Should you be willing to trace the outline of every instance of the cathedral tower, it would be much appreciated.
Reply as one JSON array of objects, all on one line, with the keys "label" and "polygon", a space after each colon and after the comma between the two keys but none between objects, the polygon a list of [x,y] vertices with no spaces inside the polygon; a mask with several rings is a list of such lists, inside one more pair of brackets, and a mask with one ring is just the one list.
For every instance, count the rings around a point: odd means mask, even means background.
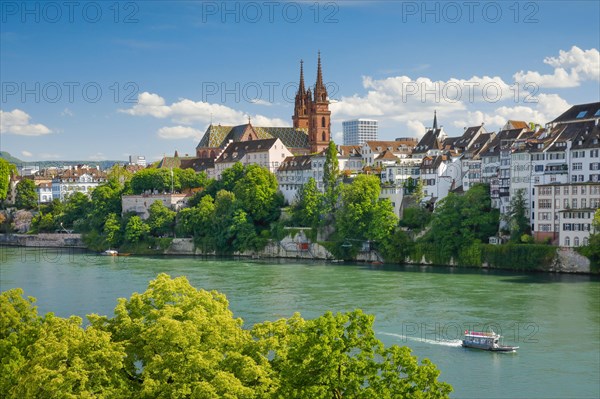
[{"label": "cathedral tower", "polygon": [[303,62],[301,59],[300,64],[300,78],[298,91],[295,98],[295,103],[293,119],[293,128],[309,128],[309,118],[308,114],[309,108],[308,92],[305,88],[303,70]]},{"label": "cathedral tower", "polygon": [[309,98],[309,108],[308,113],[309,119],[309,141],[312,153],[323,151],[329,145],[330,137],[330,118],[331,112],[329,109],[329,101],[327,97],[327,91],[323,81],[321,63],[320,53],[319,51],[318,60],[317,78],[314,90],[314,99]]}]

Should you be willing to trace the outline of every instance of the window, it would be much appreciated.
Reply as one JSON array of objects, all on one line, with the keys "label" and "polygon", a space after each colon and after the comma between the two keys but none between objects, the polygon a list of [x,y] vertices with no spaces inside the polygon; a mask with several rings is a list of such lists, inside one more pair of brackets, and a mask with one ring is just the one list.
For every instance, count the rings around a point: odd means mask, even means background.
[{"label": "window", "polygon": [[575,237],[574,240],[574,246],[578,247],[579,245],[579,237]]},{"label": "window", "polygon": [[539,208],[551,208],[552,206],[551,200],[549,199],[540,199],[539,202]]},{"label": "window", "polygon": [[570,246],[570,239],[569,237],[565,237],[565,238],[564,242],[565,246]]},{"label": "window", "polygon": [[586,198],[582,198],[581,201],[581,206],[582,208],[586,208],[587,204],[587,202]]},{"label": "window", "polygon": [[575,199],[572,199],[572,208],[575,209],[577,208],[577,203],[578,205],[577,199],[573,198]]},{"label": "window", "polygon": [[572,166],[572,170],[582,170],[582,163],[580,162],[578,163],[573,163]]},{"label": "window", "polygon": [[580,119],[584,117],[585,117],[586,113],[587,115],[587,111],[588,110],[579,112],[577,116],[576,115],[576,119]]}]

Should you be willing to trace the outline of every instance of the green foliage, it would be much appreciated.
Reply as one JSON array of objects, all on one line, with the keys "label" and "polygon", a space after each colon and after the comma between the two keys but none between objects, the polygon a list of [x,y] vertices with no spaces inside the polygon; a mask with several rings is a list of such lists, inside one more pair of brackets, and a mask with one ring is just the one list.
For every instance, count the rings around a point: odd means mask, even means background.
[{"label": "green foliage", "polygon": [[15,204],[16,208],[21,209],[32,209],[36,207],[38,203],[38,196],[36,190],[35,184],[33,180],[27,179],[22,179],[16,186],[16,193]]},{"label": "green foliage", "polygon": [[551,267],[553,260],[556,255],[556,247],[537,244],[529,244],[525,245],[519,244],[495,245],[481,244],[481,262],[487,262],[490,268],[521,270],[536,270],[540,271],[547,270]]},{"label": "green foliage", "polygon": [[326,153],[326,158],[324,164],[323,174],[324,200],[323,202],[325,211],[334,215],[337,208],[337,204],[340,193],[340,187],[338,179],[340,174],[339,169],[339,162],[337,156],[337,148],[334,142],[330,140]]},{"label": "green foliage", "polygon": [[300,189],[297,194],[296,200],[292,205],[292,222],[294,226],[318,228],[323,210],[323,203],[324,199],[322,194],[318,189],[316,181],[311,177]]},{"label": "green foliage", "polygon": [[138,216],[132,216],[129,220],[126,225],[125,232],[125,240],[131,243],[135,243],[142,240],[149,233],[150,227]]},{"label": "green foliage", "polygon": [[149,206],[149,216],[147,222],[151,233],[155,236],[160,236],[170,234],[172,235],[175,225],[176,212],[168,208],[160,201],[156,201]]},{"label": "green foliage", "polygon": [[520,242],[521,237],[525,234],[529,234],[531,230],[527,213],[527,206],[524,189],[518,189],[510,202],[508,210],[505,216],[505,220],[507,223],[510,231],[511,241],[516,243]]},{"label": "green foliage", "polygon": [[363,314],[360,310],[342,314],[327,313],[315,320],[304,320],[297,314],[290,318],[255,325],[251,330],[243,329],[243,321],[233,316],[225,296],[215,291],[196,290],[183,276],[173,279],[161,273],[142,294],[135,293],[128,299],[119,299],[113,317],[88,315],[90,325],[84,329],[78,316],[65,319],[49,314],[44,317],[38,316],[32,298],[22,299],[22,290],[16,289],[0,293],[0,356],[0,395],[4,398],[54,397],[75,398],[245,398],[249,399],[290,398],[404,398],[411,397],[429,399],[447,398],[452,389],[450,385],[437,381],[440,372],[427,358],[420,363],[407,347],[385,347],[375,336],[372,316]]},{"label": "green foliage", "polygon": [[418,231],[424,229],[430,222],[432,217],[432,213],[424,207],[420,206],[416,206],[414,207],[409,207],[404,210],[402,219],[399,221],[400,226],[406,227],[412,230]]},{"label": "green foliage", "polygon": [[92,204],[88,196],[81,192],[77,192],[70,196],[69,196],[64,205],[64,212],[61,217],[61,221],[64,227],[73,227],[76,221],[86,219],[92,210]]},{"label": "green foliage", "polygon": [[115,214],[111,212],[105,222],[103,231],[105,240],[109,247],[117,247],[121,241],[121,227],[119,217]]},{"label": "green foliage", "polygon": [[340,208],[337,212],[336,221],[337,248],[333,255],[351,258],[355,256],[364,241],[385,241],[394,230],[398,222],[398,218],[394,213],[389,200],[379,200],[380,189],[379,180],[375,175],[358,175],[351,185],[342,186],[342,203]]},{"label": "green foliage", "polygon": [[591,270],[597,274],[600,270],[600,209],[597,209],[594,215],[594,218],[592,224],[592,229],[588,241],[588,245],[576,248],[580,253],[590,259]]},{"label": "green foliage", "polygon": [[139,171],[133,175],[130,182],[132,190],[134,194],[141,194],[147,191],[170,192],[172,180],[171,171],[167,169],[148,168]]},{"label": "green foliage", "polygon": [[393,233],[384,239],[380,245],[376,246],[386,262],[393,263],[404,263],[413,251],[414,243],[410,236],[403,230],[399,228],[396,228]]},{"label": "green foliage", "polygon": [[440,373],[431,362],[426,359],[419,365],[417,359],[410,355],[410,348],[394,346],[387,348],[375,337],[373,329],[374,317],[356,310],[345,314],[328,312],[314,320],[303,320],[298,313],[289,319],[282,319],[275,322],[267,322],[254,326],[252,333],[257,340],[265,357],[269,356],[273,370],[279,377],[279,382],[273,397],[286,398],[402,398],[407,397],[446,398],[452,389],[450,385],[436,381]]},{"label": "green foliage", "polygon": [[255,223],[268,227],[269,223],[278,219],[279,215],[279,209],[283,204],[283,200],[278,191],[278,184],[275,175],[265,168],[255,164],[249,164],[244,168],[245,174],[235,184],[233,191],[240,205],[248,215]]},{"label": "green foliage", "polygon": [[0,201],[4,201],[7,197],[9,186],[10,176],[16,172],[16,167],[12,164],[5,160],[0,157]]},{"label": "green foliage", "polygon": [[[491,204],[488,185],[476,184],[462,196],[452,193],[439,202],[433,214],[430,229],[421,241],[432,244],[436,247],[435,262],[447,263],[451,258],[459,258],[461,252],[470,247],[476,242],[483,242],[496,233],[498,229],[499,214],[497,209],[491,209]],[[466,263],[472,263],[471,259]]]}]

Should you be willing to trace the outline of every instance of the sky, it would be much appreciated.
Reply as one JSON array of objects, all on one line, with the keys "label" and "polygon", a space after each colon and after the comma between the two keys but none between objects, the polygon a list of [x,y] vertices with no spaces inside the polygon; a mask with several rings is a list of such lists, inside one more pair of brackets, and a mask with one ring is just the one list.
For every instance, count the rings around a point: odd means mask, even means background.
[{"label": "sky", "polygon": [[600,101],[600,1],[244,1],[1,1],[0,6],[0,148],[25,161],[48,160],[126,160],[132,153],[153,160],[175,153],[191,155],[209,124],[243,124],[250,120],[254,126],[291,126],[294,95],[298,85],[300,60],[304,60],[304,73],[307,86],[315,83],[319,50],[331,104],[333,140],[342,144],[342,121],[357,118],[378,119],[380,140],[421,136],[432,123],[434,109],[448,136],[461,136],[464,127],[483,124],[489,132],[498,131],[508,119],[546,124],[573,105]]}]

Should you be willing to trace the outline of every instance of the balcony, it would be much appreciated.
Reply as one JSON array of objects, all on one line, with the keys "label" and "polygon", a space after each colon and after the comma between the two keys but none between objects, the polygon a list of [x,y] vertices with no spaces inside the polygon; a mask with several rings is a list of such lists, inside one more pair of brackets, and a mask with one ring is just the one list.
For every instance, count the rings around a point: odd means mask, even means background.
[{"label": "balcony", "polygon": [[564,174],[568,173],[568,165],[566,164],[551,164],[547,165],[544,171],[544,174]]}]

